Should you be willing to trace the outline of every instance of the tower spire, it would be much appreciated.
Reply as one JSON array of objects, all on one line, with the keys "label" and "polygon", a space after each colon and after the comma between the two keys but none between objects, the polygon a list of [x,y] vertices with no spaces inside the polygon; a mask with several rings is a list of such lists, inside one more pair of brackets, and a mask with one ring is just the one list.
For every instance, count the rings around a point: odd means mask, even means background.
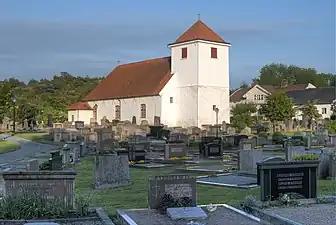
[{"label": "tower spire", "polygon": [[201,18],[201,14],[199,13],[197,14],[198,20],[198,22]]}]

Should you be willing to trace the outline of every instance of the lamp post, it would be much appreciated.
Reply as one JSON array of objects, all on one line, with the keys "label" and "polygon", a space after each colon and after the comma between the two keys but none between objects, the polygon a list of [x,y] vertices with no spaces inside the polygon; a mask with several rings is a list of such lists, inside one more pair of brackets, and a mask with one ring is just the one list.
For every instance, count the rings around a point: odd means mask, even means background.
[{"label": "lamp post", "polygon": [[214,110],[216,114],[216,137],[218,137],[218,117],[219,109],[216,107]]},{"label": "lamp post", "polygon": [[15,119],[16,115],[16,111],[15,113],[16,109],[15,111],[16,100],[15,96],[12,96],[11,101],[12,99],[13,107],[13,134],[15,134],[15,127],[16,117]]}]

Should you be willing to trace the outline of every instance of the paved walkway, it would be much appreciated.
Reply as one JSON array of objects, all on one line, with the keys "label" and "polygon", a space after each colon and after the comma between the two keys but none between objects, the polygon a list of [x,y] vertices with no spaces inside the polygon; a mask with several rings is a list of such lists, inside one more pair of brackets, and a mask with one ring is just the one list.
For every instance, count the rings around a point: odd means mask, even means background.
[{"label": "paved walkway", "polygon": [[[11,162],[19,159],[32,157],[35,153],[50,152],[59,146],[44,144],[43,144],[20,138],[16,137],[9,137],[5,140],[14,142],[18,142],[21,144],[21,148],[15,151],[3,154],[0,154],[0,164]],[[0,140],[3,136],[1,133],[0,135]]]}]

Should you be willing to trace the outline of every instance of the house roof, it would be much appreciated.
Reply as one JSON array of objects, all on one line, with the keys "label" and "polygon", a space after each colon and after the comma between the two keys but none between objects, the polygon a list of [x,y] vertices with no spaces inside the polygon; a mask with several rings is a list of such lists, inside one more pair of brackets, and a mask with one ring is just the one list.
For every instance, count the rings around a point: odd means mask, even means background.
[{"label": "house roof", "polygon": [[[237,102],[241,101],[244,95],[254,87],[257,85],[269,92],[272,93],[281,90],[281,88],[276,86],[268,85],[261,85],[255,84],[250,87],[242,88],[241,88],[237,90],[230,95],[230,102]],[[292,85],[288,85],[285,87],[283,89],[285,92],[297,90],[305,90],[308,86],[308,84],[290,84]]]},{"label": "house roof", "polygon": [[301,90],[291,91],[287,92],[287,94],[292,100],[296,105],[301,105],[306,104],[310,101],[315,101],[319,104],[330,104],[336,99],[335,92],[335,88],[333,87],[330,87],[326,88],[316,88]]},{"label": "house roof", "polygon": [[85,101],[89,101],[111,99],[116,99],[138,97],[153,96],[158,95],[164,86],[165,86],[172,76],[170,69],[171,69],[171,57],[166,57],[160,58],[138,62],[120,65],[118,66],[102,81],[84,98]]},{"label": "house roof", "polygon": [[71,110],[93,110],[91,106],[86,102],[81,102],[77,103],[71,105],[66,109]]},{"label": "house roof", "polygon": [[202,40],[216,42],[218,43],[229,44],[229,43],[225,41],[217,34],[210,28],[204,23],[200,20],[199,20],[195,23],[187,30],[174,42],[168,45],[170,45],[191,41],[198,40]]}]

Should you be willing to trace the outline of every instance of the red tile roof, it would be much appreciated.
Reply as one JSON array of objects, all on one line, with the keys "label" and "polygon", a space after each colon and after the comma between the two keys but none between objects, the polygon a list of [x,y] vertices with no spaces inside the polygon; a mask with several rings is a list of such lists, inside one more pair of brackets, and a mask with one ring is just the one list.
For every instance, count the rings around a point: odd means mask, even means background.
[{"label": "red tile roof", "polygon": [[163,57],[165,58],[160,58],[127,64],[119,65],[84,98],[85,101],[89,101],[111,99],[152,96],[158,95],[164,86],[165,86],[172,76],[171,71],[171,57]]},{"label": "red tile roof", "polygon": [[225,44],[229,44],[229,43],[225,41],[217,34],[210,28],[200,20],[199,20],[195,23],[186,31],[174,42],[169,45],[190,41],[197,40],[203,40],[221,43]]},{"label": "red tile roof", "polygon": [[93,110],[91,106],[86,102],[81,102],[77,103],[71,105],[66,109],[71,110]]},{"label": "red tile roof", "polygon": [[[230,97],[230,102],[240,102],[245,94],[250,90],[257,84],[256,84],[246,88],[241,88],[235,91]],[[290,84],[283,88],[283,89],[285,92],[298,90],[303,90],[307,88],[308,84]],[[280,90],[281,88],[276,86],[268,85],[258,85],[267,91],[271,93],[273,93]]]}]

